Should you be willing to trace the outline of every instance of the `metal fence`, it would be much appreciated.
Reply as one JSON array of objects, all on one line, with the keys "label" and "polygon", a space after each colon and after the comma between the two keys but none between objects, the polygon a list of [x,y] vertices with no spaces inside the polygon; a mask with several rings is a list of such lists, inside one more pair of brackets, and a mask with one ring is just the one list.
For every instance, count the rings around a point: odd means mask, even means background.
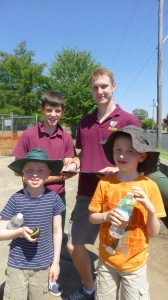
[{"label": "metal fence", "polygon": [[0,155],[2,156],[11,155],[12,151],[14,148],[19,138],[24,130],[37,124],[38,120],[37,115],[33,116],[16,116],[11,113],[10,115],[0,115]]}]

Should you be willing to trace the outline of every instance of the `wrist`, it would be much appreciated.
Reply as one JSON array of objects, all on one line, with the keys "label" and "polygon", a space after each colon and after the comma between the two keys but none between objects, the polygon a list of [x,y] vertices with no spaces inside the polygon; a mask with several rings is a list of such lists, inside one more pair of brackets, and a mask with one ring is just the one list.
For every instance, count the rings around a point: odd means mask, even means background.
[{"label": "wrist", "polygon": [[65,175],[64,177],[62,174],[61,179],[60,181],[63,182],[65,181]]},{"label": "wrist", "polygon": [[148,216],[152,216],[150,217],[156,216],[155,210],[150,210],[152,211],[148,211]]},{"label": "wrist", "polygon": [[106,212],[103,214],[103,218],[104,222],[109,222],[108,219],[108,212]]},{"label": "wrist", "polygon": [[54,261],[53,260],[52,265],[59,265],[59,261]]}]

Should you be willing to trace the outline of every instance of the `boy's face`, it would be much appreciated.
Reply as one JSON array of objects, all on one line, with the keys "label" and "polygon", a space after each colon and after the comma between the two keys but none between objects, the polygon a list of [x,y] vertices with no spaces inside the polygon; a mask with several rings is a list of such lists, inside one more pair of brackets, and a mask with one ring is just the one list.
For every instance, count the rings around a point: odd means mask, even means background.
[{"label": "boy's face", "polygon": [[43,109],[41,106],[41,111],[44,116],[44,124],[48,127],[56,127],[61,118],[63,114],[63,111],[61,105],[59,106],[52,106],[48,104],[46,104]]},{"label": "boy's face", "polygon": [[117,136],[115,139],[113,149],[113,157],[117,167],[119,168],[119,171],[123,171],[125,172],[132,171],[136,171],[137,169],[138,163],[143,162],[145,159],[147,155],[146,153],[140,153],[135,150],[132,146],[132,142],[131,137],[122,135],[121,136]]},{"label": "boy's face", "polygon": [[50,173],[50,172],[49,168],[47,164],[42,162],[38,162],[30,161],[25,164],[22,171],[24,179],[24,181],[27,187],[34,189],[42,188],[44,186],[45,180],[49,177]]},{"label": "boy's face", "polygon": [[112,98],[112,94],[115,89],[115,83],[113,86],[110,79],[107,75],[102,75],[104,76],[99,76],[95,78],[92,79],[91,84],[92,91],[93,95],[94,98],[97,103],[97,105],[105,104],[110,102]]}]

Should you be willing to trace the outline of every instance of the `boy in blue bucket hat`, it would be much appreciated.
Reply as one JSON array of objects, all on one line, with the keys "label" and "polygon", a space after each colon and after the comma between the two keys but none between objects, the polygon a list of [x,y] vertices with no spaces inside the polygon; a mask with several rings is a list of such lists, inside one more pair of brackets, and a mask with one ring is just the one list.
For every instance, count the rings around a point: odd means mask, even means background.
[{"label": "boy in blue bucket hat", "polygon": [[[52,282],[57,280],[60,270],[59,266],[62,237],[61,213],[65,210],[65,206],[62,201],[59,195],[45,187],[45,181],[51,174],[56,175],[60,173],[63,167],[63,160],[49,160],[45,151],[39,148],[35,148],[28,152],[24,158],[16,160],[7,167],[23,177],[24,188],[12,195],[3,209],[0,214],[0,240],[11,240],[8,262],[6,283],[4,293],[4,299],[16,299],[23,300],[28,298],[34,300],[45,300],[48,290],[48,279]],[[23,226],[16,229],[8,229],[8,224],[11,218],[18,213],[22,213],[24,219]],[[32,236],[33,230],[38,225],[40,236]]]}]

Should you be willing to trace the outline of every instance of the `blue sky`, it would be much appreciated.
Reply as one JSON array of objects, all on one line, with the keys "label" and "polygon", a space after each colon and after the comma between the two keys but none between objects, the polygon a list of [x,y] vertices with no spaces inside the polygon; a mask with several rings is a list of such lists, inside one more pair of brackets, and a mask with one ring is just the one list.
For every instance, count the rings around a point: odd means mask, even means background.
[{"label": "blue sky", "polygon": [[[153,117],[153,99],[156,101],[157,97],[157,54],[158,32],[158,6],[159,0],[82,0],[28,0],[1,0],[0,7],[1,12],[0,23],[0,50],[9,53],[13,53],[13,49],[22,41],[26,41],[27,45],[27,50],[31,50],[35,52],[35,62],[41,63],[45,62],[49,64],[54,60],[55,53],[67,48],[75,48],[80,51],[89,51],[94,59],[102,65],[110,69],[114,74],[117,86],[114,96],[115,98],[115,103],[119,103],[121,107],[131,113],[135,108],[142,108],[148,111],[149,117]],[[163,45],[163,64],[162,75],[163,79],[162,88],[162,116],[165,117],[168,113],[168,38]],[[168,0],[164,0],[163,40],[168,34]],[[154,114],[156,120],[156,108]]]}]

